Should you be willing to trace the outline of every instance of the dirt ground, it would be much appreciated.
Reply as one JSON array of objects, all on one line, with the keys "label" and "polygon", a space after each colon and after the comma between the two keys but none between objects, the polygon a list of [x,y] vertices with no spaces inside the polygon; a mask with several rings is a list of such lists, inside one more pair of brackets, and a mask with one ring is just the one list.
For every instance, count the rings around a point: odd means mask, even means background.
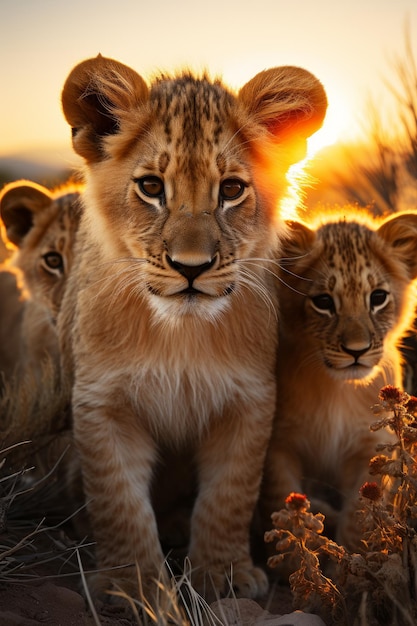
[{"label": "dirt ground", "polygon": [[[93,566],[91,543],[72,539],[66,528],[48,529],[44,523],[38,530],[34,523],[11,518],[0,537],[0,626],[98,626],[127,626],[138,625],[136,619],[126,608],[103,603],[97,605],[98,621],[92,614],[82,592],[83,586],[80,573],[80,562],[83,571],[88,572]],[[293,611],[291,595],[287,587],[273,585],[267,597],[259,601],[260,605],[273,615],[282,615]]]},{"label": "dirt ground", "polygon": [[[82,596],[63,581],[53,582],[42,577],[30,583],[5,583],[0,586],[0,625],[5,626],[39,626],[47,624],[53,626],[96,626],[97,623],[88,609]],[[102,626],[137,626],[137,622],[124,608],[102,604],[97,610],[99,622]],[[292,607],[288,589],[280,588],[272,598],[258,603],[268,607],[268,612],[274,615],[280,615],[291,613]]]}]

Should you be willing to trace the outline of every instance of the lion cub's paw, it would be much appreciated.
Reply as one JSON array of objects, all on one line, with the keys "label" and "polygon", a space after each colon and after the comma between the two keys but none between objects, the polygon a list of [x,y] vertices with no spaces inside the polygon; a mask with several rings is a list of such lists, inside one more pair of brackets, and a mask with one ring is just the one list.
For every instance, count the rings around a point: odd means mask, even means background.
[{"label": "lion cub's paw", "polygon": [[268,579],[266,573],[260,568],[253,566],[250,568],[235,569],[232,574],[231,584],[236,596],[238,597],[251,598],[256,598],[261,597],[267,593],[268,589]]},{"label": "lion cub's paw", "polygon": [[87,585],[92,598],[95,603],[106,603],[118,605],[122,605],[130,599],[138,600],[154,608],[161,608],[171,595],[169,592],[171,585],[168,574],[164,571],[158,573],[154,572],[147,574],[141,573],[134,567],[128,567],[120,570],[113,570],[110,572],[97,572],[87,577]]},{"label": "lion cub's paw", "polygon": [[229,570],[225,570],[224,566],[213,567],[203,570],[195,570],[192,575],[192,586],[205,598],[207,602],[211,602],[232,594],[237,597],[250,598],[255,598],[260,597],[266,594],[268,589],[268,581],[267,576],[263,570],[252,565],[244,564],[233,564]]}]

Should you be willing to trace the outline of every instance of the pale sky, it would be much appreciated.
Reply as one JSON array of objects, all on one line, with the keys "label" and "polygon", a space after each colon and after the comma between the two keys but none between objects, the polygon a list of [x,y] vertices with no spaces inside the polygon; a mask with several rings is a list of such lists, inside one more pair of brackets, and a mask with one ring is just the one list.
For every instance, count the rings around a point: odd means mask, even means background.
[{"label": "pale sky", "polygon": [[393,58],[404,53],[405,24],[408,19],[414,51],[417,55],[417,0],[251,0],[65,0],[1,0],[0,37],[1,78],[0,119],[0,156],[46,147],[70,146],[70,132],[61,112],[60,93],[69,71],[81,60],[101,53],[129,65],[146,78],[157,70],[174,71],[184,65],[198,70],[207,69],[211,75],[222,75],[226,83],[237,88],[262,69],[285,64],[302,66],[314,73],[324,84],[330,100],[327,133],[346,139],[351,132],[358,132],[364,103],[372,96],[379,104],[385,91],[383,81],[390,73]]}]

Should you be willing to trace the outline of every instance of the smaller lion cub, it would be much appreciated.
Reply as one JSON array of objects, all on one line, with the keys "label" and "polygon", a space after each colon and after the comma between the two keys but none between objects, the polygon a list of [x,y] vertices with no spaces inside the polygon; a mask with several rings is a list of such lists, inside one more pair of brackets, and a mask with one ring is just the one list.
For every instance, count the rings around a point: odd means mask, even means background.
[{"label": "smaller lion cub", "polygon": [[53,190],[28,180],[18,180],[5,186],[0,195],[0,212],[5,231],[4,239],[15,248],[9,267],[16,268],[22,273],[24,288],[31,299],[43,305],[55,320],[61,302],[66,281],[72,264],[74,245],[81,215],[81,202],[82,184],[68,183]]},{"label": "smaller lion cub", "polygon": [[159,591],[157,581],[164,574],[164,558],[150,495],[153,474],[164,449],[178,451],[191,448],[197,467],[198,494],[192,515],[189,557],[193,567],[192,584],[207,597],[226,594],[231,581],[237,594],[254,598],[267,592],[266,573],[253,565],[249,550],[249,532],[275,409],[276,301],[272,272],[284,228],[277,217],[277,204],[286,190],[285,174],[291,163],[303,157],[306,138],[321,126],[328,102],[322,85],[307,71],[292,67],[275,68],[259,73],[235,94],[220,82],[185,72],[172,77],[163,75],[148,84],[137,72],[116,61],[99,56],[77,65],[66,80],[62,96],[64,113],[72,129],[73,147],[86,161],[86,188],[77,259],[66,290],[59,320],[65,372],[72,389],[73,422],[97,556],[96,591],[105,591],[113,584],[137,596],[139,567],[145,597],[153,602]]},{"label": "smaller lion cub", "polygon": [[28,180],[19,180],[5,185],[0,194],[0,210],[2,225],[2,239],[12,254],[1,267],[0,278],[1,308],[0,313],[1,324],[0,369],[6,381],[17,377],[16,385],[21,384],[25,373],[31,372],[36,380],[41,378],[42,361],[50,359],[59,367],[58,343],[55,322],[67,278],[72,264],[74,243],[81,213],[80,198],[81,186],[70,183],[51,191],[43,186]]},{"label": "smaller lion cub", "polygon": [[372,410],[382,386],[389,384],[402,387],[402,363],[398,345],[405,331],[413,324],[415,303],[415,281],[417,274],[417,213],[401,213],[380,221],[347,209],[339,215],[323,215],[314,227],[289,221],[289,236],[284,245],[281,265],[279,351],[277,370],[277,408],[272,437],[268,452],[261,501],[265,530],[270,528],[270,514],[284,507],[284,501],[290,492],[304,492],[313,501],[320,500],[319,510],[327,515],[335,508],[336,540],[350,549],[358,549],[357,526],[355,515],[359,489],[366,480],[376,480],[368,474],[369,461],[376,453],[376,444],[390,440],[391,433],[385,431],[371,432],[369,427],[374,419]]}]

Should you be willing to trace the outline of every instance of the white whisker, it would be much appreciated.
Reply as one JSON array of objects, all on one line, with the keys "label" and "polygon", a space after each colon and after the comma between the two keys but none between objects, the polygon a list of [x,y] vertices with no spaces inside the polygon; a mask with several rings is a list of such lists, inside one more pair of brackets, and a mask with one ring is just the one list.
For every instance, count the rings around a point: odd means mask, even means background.
[{"label": "white whisker", "polygon": [[242,267],[240,274],[240,282],[247,287],[258,294],[266,306],[270,315],[272,311],[275,318],[277,321],[278,317],[277,312],[273,301],[267,289],[260,279],[258,275],[250,270],[248,267]]},{"label": "white whisker", "polygon": [[[271,263],[279,267],[279,269],[291,275],[296,278],[309,282],[312,282],[312,279],[304,277],[300,275],[293,272],[287,268],[282,265],[282,261],[288,260],[286,259],[282,259],[278,260],[259,257],[250,257],[246,259],[238,259],[234,262],[247,262],[256,261],[264,263]],[[302,258],[301,256],[297,258]]]},{"label": "white whisker", "polygon": [[303,280],[308,282],[312,282],[312,280],[313,279],[307,278],[289,270],[288,269],[281,265],[279,265],[280,269],[286,273],[298,279]]},{"label": "white whisker", "polygon": [[139,285],[141,286],[140,293],[142,293],[144,288],[138,280],[137,266],[148,262],[146,259],[131,257],[126,258],[121,258],[99,264],[90,271],[90,275],[95,273],[99,267],[103,267],[123,263],[129,263],[129,265],[113,273],[108,274],[98,279],[94,279],[81,289],[90,289],[102,283],[101,288],[93,295],[94,299],[98,299],[113,281],[115,287],[111,302],[114,304],[115,300],[121,293],[126,291],[131,285],[137,293]]},{"label": "white whisker", "polygon": [[[268,268],[263,266],[262,264],[256,264],[254,261],[257,259],[250,258],[246,259],[239,259],[234,261],[240,263],[251,263],[257,267],[260,267],[271,274],[282,284],[286,287],[290,289],[294,292],[304,297],[308,296],[307,294],[298,290],[292,286],[287,283],[279,274],[274,272]],[[278,262],[273,260],[269,260],[274,263],[281,269],[282,269]],[[292,275],[297,278],[303,278],[291,272],[288,272]],[[269,259],[258,259],[263,262]],[[310,280],[309,278],[304,280]]]},{"label": "white whisker", "polygon": [[[229,155],[229,156],[233,154],[229,147],[230,144],[237,135],[247,126],[249,122],[246,122],[245,124],[239,127],[222,148],[220,155],[222,155],[226,154],[226,150],[228,150],[227,154]],[[243,142],[239,142],[239,145],[232,147],[235,152],[240,150],[242,146],[251,142],[251,140],[247,140]]]},{"label": "white whisker", "polygon": [[307,297],[308,295],[309,294],[300,291],[295,288],[289,284],[281,277],[279,277],[279,280],[281,284],[289,289],[295,293],[304,297]]},{"label": "white whisker", "polygon": [[309,251],[304,254],[288,257],[282,257],[278,260],[280,264],[287,263],[291,263],[299,260],[304,259],[309,256],[312,253]]}]

